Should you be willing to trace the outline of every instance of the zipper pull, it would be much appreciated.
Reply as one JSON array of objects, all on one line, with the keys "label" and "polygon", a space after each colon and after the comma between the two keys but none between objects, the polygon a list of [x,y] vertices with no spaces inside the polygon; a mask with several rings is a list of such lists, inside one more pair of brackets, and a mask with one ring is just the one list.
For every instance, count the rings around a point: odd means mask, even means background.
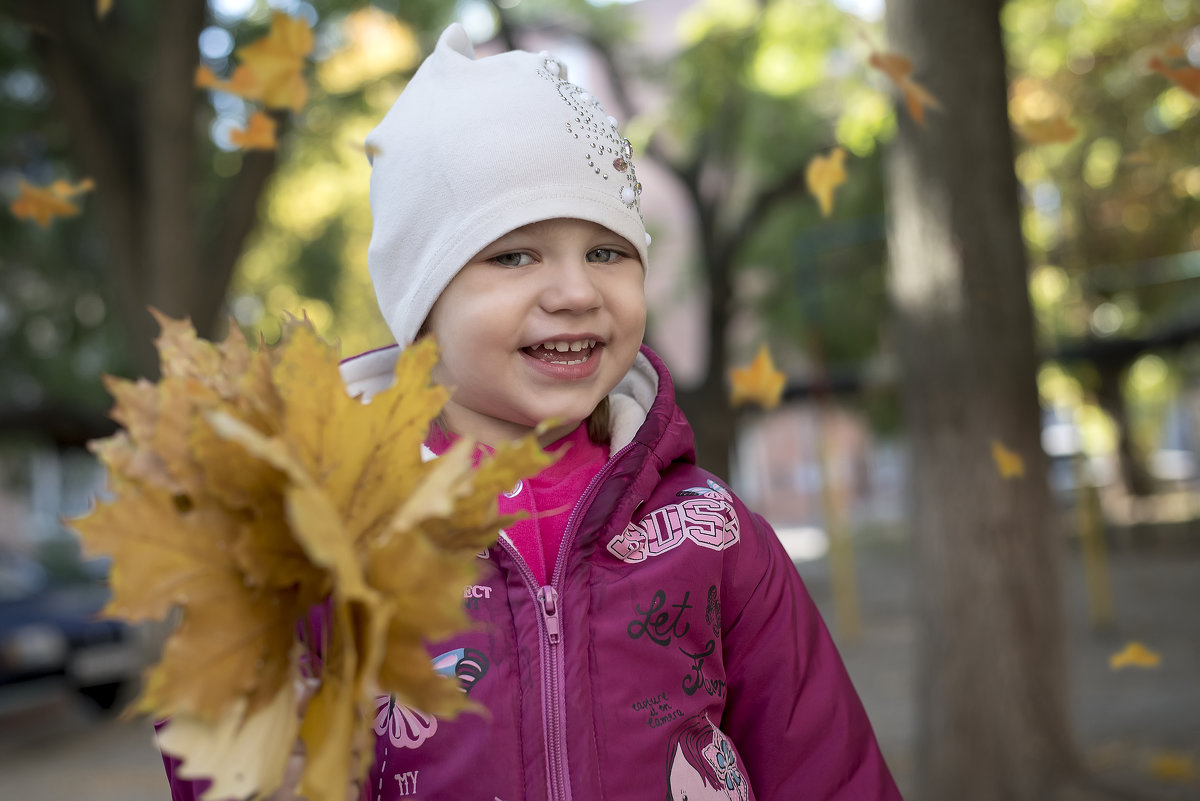
[{"label": "zipper pull", "polygon": [[560,636],[560,624],[557,607],[558,593],[552,586],[542,586],[538,593],[538,599],[541,604],[550,644],[558,644]]}]

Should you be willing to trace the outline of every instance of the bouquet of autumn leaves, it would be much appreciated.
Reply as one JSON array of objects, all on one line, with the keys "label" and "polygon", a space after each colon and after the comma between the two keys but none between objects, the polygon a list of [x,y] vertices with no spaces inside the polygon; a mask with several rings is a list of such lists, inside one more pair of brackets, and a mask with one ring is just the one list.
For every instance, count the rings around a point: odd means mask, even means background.
[{"label": "bouquet of autumn leaves", "polygon": [[[508,521],[497,517],[496,495],[550,463],[532,437],[501,448],[473,467],[473,443],[463,439],[438,458],[425,461],[420,449],[429,426],[448,399],[448,391],[430,381],[437,345],[427,340],[406,349],[397,362],[394,385],[365,403],[346,395],[335,352],[306,321],[288,320],[278,345],[252,350],[237,328],[219,345],[199,339],[190,324],[159,316],[161,381],[107,379],[121,431],[92,445],[110,473],[112,498],[73,523],[89,552],[111,554],[112,597],[105,613],[134,621],[161,619],[176,610],[180,621],[148,675],[135,710],[170,720],[159,739],[163,750],[182,759],[181,776],[212,778],[206,798],[265,797],[278,788],[297,736],[304,741],[307,757],[298,792],[312,801],[342,801],[348,784],[368,768],[353,757],[355,743],[368,742],[376,695],[390,694],[427,713],[451,716],[469,705],[456,683],[435,674],[424,645],[468,626],[461,600],[463,587],[473,582],[478,554]],[[318,604],[330,613],[319,666],[320,687],[300,714],[296,686],[308,657],[300,624]]]}]

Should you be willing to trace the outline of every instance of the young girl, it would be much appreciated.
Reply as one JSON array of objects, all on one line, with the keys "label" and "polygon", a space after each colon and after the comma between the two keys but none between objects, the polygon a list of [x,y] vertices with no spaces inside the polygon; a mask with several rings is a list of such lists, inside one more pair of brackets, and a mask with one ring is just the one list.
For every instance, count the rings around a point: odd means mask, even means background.
[{"label": "young girl", "polygon": [[[563,65],[547,54],[512,52],[477,60],[463,28],[453,25],[367,141],[372,158],[371,201],[375,223],[368,258],[381,309],[399,345],[348,359],[342,367],[350,392],[366,399],[388,385],[399,349],[424,333],[437,337],[443,355],[434,377],[455,391],[427,445],[433,457],[461,435],[492,445],[530,433],[545,419],[556,422],[540,439],[560,460],[499,498],[502,512],[528,512],[479,557],[479,583],[464,589],[464,601],[476,626],[450,641],[429,646],[436,669],[457,679],[486,712],[443,721],[385,696],[377,704],[375,759],[360,798],[381,801],[412,797],[432,801],[691,799],[793,801],[900,799],[858,699],[816,608],[774,533],[715,477],[695,466],[692,431],[675,403],[671,378],[661,360],[644,345],[647,246],[631,146],[592,96],[568,81]],[[195,788],[171,777],[176,799],[189,799]]]}]

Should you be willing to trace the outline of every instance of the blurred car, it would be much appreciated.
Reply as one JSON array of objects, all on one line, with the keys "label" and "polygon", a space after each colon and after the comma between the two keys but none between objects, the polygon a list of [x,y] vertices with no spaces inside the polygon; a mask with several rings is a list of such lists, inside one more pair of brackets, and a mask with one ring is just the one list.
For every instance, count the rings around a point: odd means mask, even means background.
[{"label": "blurred car", "polygon": [[29,558],[0,554],[0,691],[6,691],[34,681],[59,681],[67,688],[84,696],[102,710],[110,710],[124,697],[126,688],[136,682],[145,663],[145,650],[138,631],[122,622],[98,618],[98,614],[108,599],[109,591],[102,581],[56,583],[50,580],[41,565]]}]

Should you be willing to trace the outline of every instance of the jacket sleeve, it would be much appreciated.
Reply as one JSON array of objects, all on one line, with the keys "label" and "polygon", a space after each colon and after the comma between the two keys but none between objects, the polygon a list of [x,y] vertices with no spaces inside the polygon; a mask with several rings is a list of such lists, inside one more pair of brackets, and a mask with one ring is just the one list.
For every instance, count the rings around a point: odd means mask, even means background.
[{"label": "jacket sleeve", "polygon": [[723,642],[728,694],[722,727],[740,753],[756,797],[766,800],[800,798],[810,801],[899,801],[900,797],[862,705],[828,631],[791,560],[768,523],[759,516],[745,512],[740,553],[722,603],[733,605],[727,612]]}]

